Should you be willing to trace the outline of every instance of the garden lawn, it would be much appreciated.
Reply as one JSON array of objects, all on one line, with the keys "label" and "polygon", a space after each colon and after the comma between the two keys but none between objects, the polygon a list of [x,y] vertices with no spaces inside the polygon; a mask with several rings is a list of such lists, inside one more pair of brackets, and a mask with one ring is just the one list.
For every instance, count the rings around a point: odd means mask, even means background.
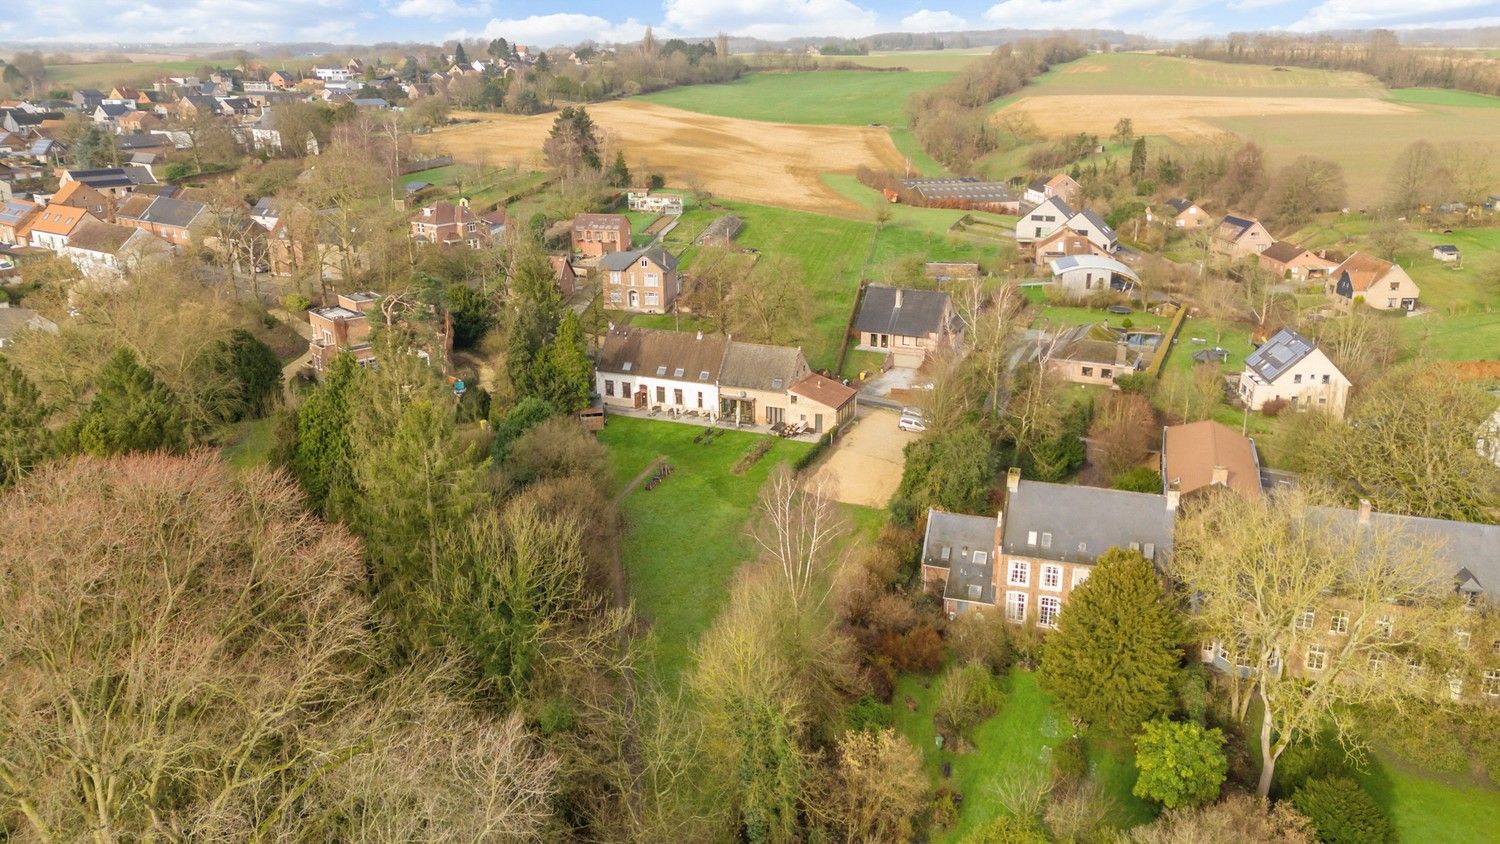
[{"label": "garden lawn", "polygon": [[706,430],[695,425],[611,415],[599,438],[612,454],[615,490],[621,489],[656,457],[663,454],[675,469],[654,491],[638,487],[620,502],[626,526],[622,542],[623,561],[636,609],[649,625],[656,644],[657,668],[663,679],[674,682],[691,665],[693,647],[725,603],[728,587],[736,569],[755,555],[745,531],[762,485],[777,463],[791,461],[811,448],[811,444],[776,439],[771,450],[743,475],[734,475],[731,467],[764,436],[730,430],[706,446],[692,441]]},{"label": "garden lawn", "polygon": [[686,110],[728,117],[798,124],[870,125],[907,126],[905,105],[912,93],[944,83],[954,74],[944,71],[902,72],[840,71],[808,72],[754,72],[730,83],[683,86],[643,95],[639,99]]},{"label": "garden lawn", "polygon": [[[1003,812],[997,788],[1008,777],[1035,771],[1050,779],[1052,747],[1068,736],[1069,720],[1055,709],[1049,697],[1040,689],[1036,673],[1013,669],[1006,681],[1007,698],[1000,712],[974,729],[975,749],[964,756],[936,748],[932,715],[939,681],[906,674],[898,681],[892,703],[896,729],[913,743],[923,755],[925,769],[935,785],[942,785],[942,766],[946,762],[952,765],[952,778],[947,784],[963,795],[957,825],[932,837],[934,842],[959,842]],[[1132,759],[1106,749],[1091,741],[1087,743],[1091,772],[1120,807],[1111,821],[1121,829],[1147,822],[1155,816],[1152,807],[1130,794],[1136,776]],[[905,703],[910,697],[918,706],[913,712]]]},{"label": "garden lawn", "polygon": [[1165,331],[1171,322],[1170,318],[1159,316],[1146,311],[1134,310],[1129,315],[1116,315],[1105,310],[1080,306],[1052,305],[1046,302],[1045,287],[1025,287],[1022,291],[1037,313],[1032,326],[1048,325],[1058,327],[1105,323],[1115,328],[1122,328],[1125,320],[1130,320],[1132,327]]},{"label": "garden lawn", "polygon": [[1494,841],[1500,826],[1500,789],[1464,781],[1458,777],[1427,774],[1389,757],[1378,755],[1371,759],[1369,770],[1360,776],[1361,783],[1390,814],[1396,827],[1398,840],[1404,842],[1442,842],[1446,844],[1477,844]]},{"label": "garden lawn", "polygon": [[[924,208],[886,202],[882,196],[853,176],[837,174],[824,174],[823,181],[845,197],[871,210],[869,219],[873,219],[875,211],[883,206],[890,217],[877,234],[872,266],[878,266],[904,256],[919,256],[925,261],[976,261],[993,269],[1001,250],[1014,253],[1015,245],[1005,230],[1013,231],[1014,218],[985,212],[968,212],[950,209]],[[965,215],[983,224],[967,232],[950,232],[950,228]]]},{"label": "garden lawn", "polygon": [[243,471],[259,467],[267,467],[270,463],[270,454],[276,444],[274,418],[264,418],[237,423],[230,427],[226,435],[223,456],[233,468]]}]

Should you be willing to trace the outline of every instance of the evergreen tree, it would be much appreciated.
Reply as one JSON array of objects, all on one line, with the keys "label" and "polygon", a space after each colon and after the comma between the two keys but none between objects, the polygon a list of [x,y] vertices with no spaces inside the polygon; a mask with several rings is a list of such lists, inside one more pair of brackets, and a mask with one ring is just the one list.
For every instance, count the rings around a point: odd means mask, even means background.
[{"label": "evergreen tree", "polygon": [[336,511],[352,490],[349,408],[350,395],[361,372],[351,356],[340,353],[326,370],[321,385],[311,392],[296,414],[296,441],[291,451],[289,468],[309,497],[312,509],[321,513]]},{"label": "evergreen tree", "polygon": [[622,188],[629,187],[631,183],[631,175],[624,156],[622,152],[617,152],[617,156],[606,174],[609,185]]},{"label": "evergreen tree", "polygon": [[1146,140],[1143,136],[1136,139],[1133,146],[1129,170],[1130,176],[1138,178],[1145,175],[1147,166],[1147,153]]},{"label": "evergreen tree", "polygon": [[236,329],[231,332],[230,338],[220,344],[218,368],[231,380],[234,396],[234,406],[229,415],[231,421],[265,416],[279,403],[282,393],[282,366],[274,351],[262,341],[243,329]]},{"label": "evergreen tree", "polygon": [[496,38],[491,41],[488,46],[486,51],[493,59],[500,60],[509,58],[512,51],[506,39],[502,38]]},{"label": "evergreen tree", "polygon": [[506,461],[511,444],[532,427],[556,414],[556,408],[538,397],[530,396],[522,399],[505,413],[494,420],[495,434],[491,448],[492,459],[498,464]]},{"label": "evergreen tree", "polygon": [[548,164],[571,175],[581,169],[600,170],[599,143],[596,127],[584,107],[566,106],[559,112],[543,148]]},{"label": "evergreen tree", "polygon": [[1041,659],[1041,683],[1068,713],[1119,735],[1133,734],[1142,722],[1168,711],[1172,704],[1183,628],[1174,608],[1170,605],[1151,563],[1139,553],[1113,547],[1098,559],[1089,578],[1073,589],[1060,616],[1057,629],[1048,636]]},{"label": "evergreen tree", "polygon": [[46,424],[52,411],[42,401],[39,391],[22,372],[0,355],[0,490],[12,485],[51,454],[53,445]]},{"label": "evergreen tree", "polygon": [[462,43],[460,41],[456,46],[452,59],[454,64],[462,67],[468,65],[469,61]]},{"label": "evergreen tree", "polygon": [[1169,810],[1200,805],[1216,800],[1227,774],[1223,732],[1217,728],[1206,728],[1197,723],[1158,719],[1142,724],[1142,732],[1136,739],[1136,763],[1138,777],[1132,793],[1141,798],[1153,800]]},{"label": "evergreen tree", "polygon": [[166,385],[157,380],[151,370],[141,365],[131,351],[121,348],[100,371],[95,395],[89,407],[75,422],[67,434],[71,448],[101,457],[131,452],[165,451],[179,453],[186,448],[186,426],[178,399]]},{"label": "evergreen tree", "polygon": [[478,291],[464,284],[452,284],[447,290],[447,309],[453,320],[453,341],[455,348],[466,349],[475,346],[493,326],[495,321],[495,311],[493,303]]},{"label": "evergreen tree", "polygon": [[546,382],[542,397],[560,412],[571,413],[582,409],[588,405],[592,384],[593,369],[587,354],[583,329],[576,313],[570,309],[565,311],[554,339],[547,347],[543,372]]},{"label": "evergreen tree", "polygon": [[536,243],[520,244],[514,253],[510,292],[511,298],[506,353],[507,368],[518,397],[541,394],[549,382],[549,376],[545,369],[544,349],[555,333],[560,322],[563,303],[555,282],[552,267]]},{"label": "evergreen tree", "polygon": [[96,124],[90,124],[79,134],[70,147],[70,155],[75,166],[84,169],[112,166],[118,163],[118,156],[113,135]]}]

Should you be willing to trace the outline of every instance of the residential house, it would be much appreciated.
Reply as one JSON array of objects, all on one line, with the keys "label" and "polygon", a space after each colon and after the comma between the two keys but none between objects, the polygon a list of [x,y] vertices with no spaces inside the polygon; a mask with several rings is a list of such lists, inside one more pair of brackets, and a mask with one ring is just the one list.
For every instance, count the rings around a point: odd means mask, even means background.
[{"label": "residential house", "polygon": [[1275,241],[1268,231],[1258,220],[1232,215],[1226,215],[1215,228],[1211,243],[1211,251],[1215,256],[1225,260],[1234,261],[1260,254]]},{"label": "residential house", "polygon": [[38,213],[42,206],[37,203],[26,200],[13,198],[0,205],[0,244],[9,245],[24,245],[25,241],[20,235],[31,218]]},{"label": "residential house", "polygon": [[97,106],[92,114],[92,119],[96,123],[114,126],[117,120],[134,111],[133,107],[120,103],[110,103],[106,102]]},{"label": "residential house", "polygon": [[1307,249],[1286,241],[1276,241],[1259,254],[1260,265],[1280,278],[1286,278],[1298,281],[1306,281],[1311,278],[1324,276],[1337,264]]},{"label": "residential house", "polygon": [[1023,201],[1032,204],[1040,204],[1053,197],[1061,198],[1065,203],[1072,205],[1078,203],[1081,197],[1082,187],[1077,181],[1067,174],[1060,173],[1048,179],[1038,179],[1029,184],[1023,196]]},{"label": "residential house", "polygon": [[[254,149],[277,153],[282,151],[283,141],[274,109],[267,108],[262,110],[256,120],[239,130],[242,135],[248,129],[249,143]],[[317,137],[309,132],[306,144],[306,154],[319,155],[319,147]]]},{"label": "residential house", "polygon": [[340,352],[349,352],[360,366],[372,365],[376,357],[369,341],[372,328],[368,316],[379,304],[380,296],[373,292],[339,293],[336,305],[309,309],[308,314],[313,336],[309,344],[312,368],[317,372],[324,372]]},{"label": "residential house", "polygon": [[410,236],[415,241],[443,246],[462,245],[472,249],[478,249],[489,245],[491,238],[490,224],[470,209],[466,199],[461,199],[458,203],[440,202],[424,207],[415,215],[409,218]]},{"label": "residential house", "polygon": [[218,102],[212,97],[199,94],[190,94],[180,98],[173,107],[176,117],[183,122],[191,122],[200,115],[220,114]]},{"label": "residential house", "polygon": [[162,119],[153,112],[133,110],[113,120],[115,125],[121,135],[128,135],[148,132],[153,129],[164,127]]},{"label": "residential house", "polygon": [[954,346],[962,332],[962,326],[947,292],[871,285],[865,288],[853,326],[856,333],[856,350],[886,353],[894,366],[920,368],[929,353]]},{"label": "residential house", "polygon": [[[718,412],[724,418],[741,424],[764,425],[777,429],[781,425],[799,421],[795,415],[788,417],[788,410],[796,411],[792,404],[797,396],[789,391],[791,385],[811,373],[800,348],[794,348],[736,341],[731,339],[727,345],[724,359],[720,367]],[[819,433],[825,420],[819,418],[817,422]],[[802,421],[811,424],[804,412]]]},{"label": "residential house", "polygon": [[286,90],[295,87],[300,80],[300,76],[284,69],[278,69],[271,72],[268,76],[268,81],[270,85],[280,90]]},{"label": "residential house", "polygon": [[312,71],[314,78],[324,82],[344,82],[349,80],[352,74],[350,70],[346,67],[314,67]]},{"label": "residential house", "polygon": [[117,200],[122,200],[142,183],[154,183],[154,178],[149,178],[149,172],[144,179],[140,174],[124,167],[89,169],[70,169],[62,171],[59,177],[60,188],[71,182],[82,182],[91,188]]},{"label": "residential house", "polygon": [[680,280],[677,270],[678,260],[658,244],[643,249],[626,252],[610,251],[599,260],[597,271],[601,274],[601,290],[608,307],[636,312],[663,313],[672,305],[680,291]]},{"label": "residential house", "polygon": [[39,312],[29,308],[13,307],[6,301],[0,301],[0,350],[11,344],[24,332],[34,330],[56,335],[59,330],[56,324],[42,316]]},{"label": "residential house", "polygon": [[683,199],[680,195],[668,194],[655,194],[646,189],[632,189],[627,192],[627,203],[630,210],[667,215],[681,215],[684,209]]},{"label": "residential house", "polygon": [[159,196],[135,196],[125,202],[116,212],[115,221],[123,225],[142,230],[180,248],[190,245],[195,230],[208,222],[211,218],[210,210],[205,203],[188,199],[157,195]]},{"label": "residential house", "polygon": [[71,102],[81,111],[88,114],[92,114],[95,108],[106,99],[106,95],[97,89],[89,88],[81,88],[74,91],[71,97]]},{"label": "residential house", "polygon": [[1075,297],[1084,298],[1109,291],[1128,291],[1139,283],[1139,277],[1130,267],[1112,258],[1093,254],[1061,256],[1049,263],[1053,284]]},{"label": "residential house", "polygon": [[113,215],[116,203],[115,199],[91,187],[85,182],[69,181],[62,184],[59,189],[49,200],[49,205],[82,208],[101,220],[109,221]]},{"label": "residential house", "polygon": [[575,216],[572,223],[572,249],[588,257],[598,257],[609,253],[627,251],[631,248],[631,226],[628,218],[621,214],[598,214],[586,213]]},{"label": "residential house", "polygon": [[549,256],[558,288],[564,297],[570,297],[580,289],[580,280],[568,256]]},{"label": "residential house", "polygon": [[1023,214],[1016,226],[1016,240],[1021,246],[1035,249],[1036,245],[1064,229],[1090,241],[1098,252],[1105,254],[1113,254],[1119,249],[1116,233],[1092,210],[1076,211],[1059,196],[1054,196]]},{"label": "residential house", "polygon": [[1442,245],[1435,245],[1432,250],[1432,257],[1437,260],[1449,263],[1458,262],[1462,256],[1457,246],[1449,244]]},{"label": "residential house", "polygon": [[816,373],[809,373],[791,384],[789,400],[792,406],[786,421],[800,423],[808,427],[815,433],[825,432],[824,421],[831,421],[832,425],[843,426],[852,420],[857,410],[858,391],[845,383]]},{"label": "residential house", "polygon": [[127,244],[133,244],[138,251],[149,248],[141,239],[150,240],[150,235],[130,226],[117,225],[86,216],[72,233],[64,247],[60,251],[62,255],[72,261],[84,275],[94,279],[117,279],[122,277],[129,264]]},{"label": "residential house", "polygon": [[1004,506],[995,518],[930,511],[921,554],[923,584],[942,595],[948,617],[991,607],[1003,607],[1004,617],[1011,623],[1053,628],[1072,589],[1086,581],[1099,557],[1113,548],[1136,550],[1160,569],[1168,564],[1173,546],[1173,529],[1179,498],[1175,491],[1164,495],[1022,480],[1018,468],[1008,472]]},{"label": "residential house", "polygon": [[85,209],[68,206],[46,206],[24,223],[20,232],[31,246],[48,249],[61,253],[71,237],[85,219],[93,219]]},{"label": "residential house", "polygon": [[1070,327],[1035,343],[1037,360],[1046,370],[1072,383],[1114,387],[1118,378],[1140,370],[1162,338],[1157,332],[1116,330],[1105,323]]},{"label": "residential house", "polygon": [[1268,401],[1285,401],[1295,410],[1317,409],[1342,418],[1351,382],[1313,341],[1290,329],[1283,328],[1247,357],[1238,384],[1238,397],[1252,411],[1260,411]]},{"label": "residential house", "polygon": [[1170,213],[1158,216],[1149,206],[1146,212],[1147,223],[1159,221],[1166,225],[1187,231],[1195,231],[1208,223],[1209,218],[1206,212],[1192,201],[1185,198],[1171,198],[1164,203]]},{"label": "residential house", "polygon": [[1254,441],[1213,420],[1204,420],[1193,423],[1164,427],[1160,460],[1163,493],[1175,489],[1184,497],[1205,489],[1221,488],[1230,490],[1248,499],[1259,499],[1263,494],[1258,453]]},{"label": "residential house", "polygon": [[1333,303],[1346,310],[1359,300],[1372,309],[1386,311],[1413,311],[1418,305],[1420,288],[1399,265],[1368,255],[1356,252],[1328,272],[1325,293]]},{"label": "residential house", "polygon": [[1105,248],[1085,234],[1065,225],[1033,244],[1033,262],[1038,269],[1043,268],[1055,259],[1070,256],[1092,256],[1108,258],[1111,253]]},{"label": "residential house", "polygon": [[126,100],[135,101],[139,94],[139,91],[133,87],[125,86],[117,86],[111,89],[107,99],[114,100]]}]

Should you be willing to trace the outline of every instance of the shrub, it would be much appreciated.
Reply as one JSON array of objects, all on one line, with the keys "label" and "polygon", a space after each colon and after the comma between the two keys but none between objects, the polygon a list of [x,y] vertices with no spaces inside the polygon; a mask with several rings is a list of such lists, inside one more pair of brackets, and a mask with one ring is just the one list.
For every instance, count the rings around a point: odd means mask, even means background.
[{"label": "shrub", "polygon": [[1272,795],[1280,800],[1292,795],[1310,780],[1352,776],[1353,770],[1348,754],[1329,729],[1310,736],[1304,736],[1290,744],[1278,760],[1274,773]]},{"label": "shrub", "polygon": [[732,468],[733,474],[742,475],[763,457],[772,448],[773,442],[770,438],[762,438],[753,445],[736,463]]},{"label": "shrub", "polygon": [[1114,832],[1108,828],[1108,820],[1119,812],[1119,803],[1110,792],[1095,781],[1086,781],[1076,788],[1051,796],[1044,811],[1044,823],[1054,841],[1087,844],[1116,840]]},{"label": "shrub", "polygon": [[877,731],[890,727],[893,722],[893,713],[891,705],[881,702],[871,695],[864,695],[848,707],[844,717],[850,731]]},{"label": "shrub", "polygon": [[1089,767],[1082,740],[1076,736],[1065,739],[1052,749],[1053,784],[1065,789],[1071,789],[1081,784],[1088,775]]},{"label": "shrub", "polygon": [[1038,826],[1034,819],[1017,817],[1012,815],[1001,815],[973,834],[965,839],[966,844],[1047,844],[1048,838]]},{"label": "shrub", "polygon": [[942,679],[934,710],[934,719],[939,731],[956,736],[966,736],[971,729],[994,714],[1004,702],[1004,696],[992,674],[981,664],[969,663],[950,668]]},{"label": "shrub", "polygon": [[1393,839],[1391,822],[1378,804],[1352,780],[1345,777],[1311,779],[1292,796],[1291,804],[1311,821],[1319,840],[1327,844],[1385,844]]},{"label": "shrub", "polygon": [[1139,466],[1114,474],[1111,483],[1112,489],[1151,493],[1157,493],[1161,491],[1162,481],[1160,474],[1156,470]]},{"label": "shrub", "polygon": [[1131,373],[1118,377],[1115,382],[1122,392],[1148,394],[1155,383],[1154,377],[1145,371]]},{"label": "shrub", "polygon": [[816,442],[813,447],[793,461],[792,466],[793,470],[799,472],[812,465],[836,439],[838,434],[838,426],[833,426],[826,431]]},{"label": "shrub", "polygon": [[954,657],[960,661],[980,664],[997,674],[1004,672],[1015,661],[1009,626],[1000,613],[965,613],[949,624],[947,631],[947,640]]},{"label": "shrub", "polygon": [[882,635],[879,651],[897,670],[931,673],[943,663],[944,651],[942,640],[935,629],[925,624],[904,633],[888,632]]},{"label": "shrub", "polygon": [[282,307],[291,313],[296,314],[308,310],[311,306],[311,302],[308,297],[298,293],[290,293],[285,295],[281,299],[281,303]]},{"label": "shrub", "polygon": [[1220,729],[1206,729],[1199,724],[1157,719],[1142,724],[1142,733],[1136,737],[1138,779],[1131,793],[1139,797],[1155,801],[1170,809],[1203,804],[1215,800],[1227,775],[1227,761],[1223,751],[1224,737]]},{"label": "shrub", "polygon": [[1275,418],[1289,406],[1289,401],[1285,399],[1276,398],[1266,401],[1261,408],[1261,413],[1268,418]]}]

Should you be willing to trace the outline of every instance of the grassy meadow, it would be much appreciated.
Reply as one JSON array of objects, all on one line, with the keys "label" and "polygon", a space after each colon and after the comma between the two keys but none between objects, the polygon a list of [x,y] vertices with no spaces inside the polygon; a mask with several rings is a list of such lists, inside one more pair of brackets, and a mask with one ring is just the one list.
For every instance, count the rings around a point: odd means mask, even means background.
[{"label": "grassy meadow", "polygon": [[771,450],[743,475],[732,474],[731,467],[764,436],[730,430],[707,445],[692,442],[705,429],[693,425],[612,415],[599,436],[613,459],[615,488],[620,490],[658,456],[665,456],[675,469],[654,491],[638,487],[620,502],[627,529],[620,545],[630,588],[637,610],[648,624],[655,643],[658,668],[664,678],[676,678],[690,665],[693,647],[723,606],[734,571],[755,554],[745,530],[761,487],[773,469],[810,449],[812,444],[776,439]]},{"label": "grassy meadow", "polygon": [[911,71],[957,71],[978,59],[991,53],[996,48],[988,47],[941,50],[880,51],[861,56],[829,56],[821,58],[822,62],[844,62],[869,67],[886,69],[899,68]]},{"label": "grassy meadow", "polygon": [[217,64],[203,59],[180,59],[170,60],[130,62],[101,62],[60,65],[48,65],[47,70],[47,88],[68,88],[91,87],[106,91],[117,85],[144,86],[165,75],[190,75],[206,64]]},{"label": "grassy meadow", "polygon": [[639,99],[681,109],[726,117],[797,124],[867,125],[872,124],[905,125],[905,104],[911,93],[946,82],[953,74],[936,71],[910,72],[845,71],[755,72],[730,83],[679,87],[643,95]]},{"label": "grassy meadow", "polygon": [[1380,97],[1386,89],[1378,82],[1365,74],[1293,67],[1280,70],[1265,65],[1233,64],[1144,53],[1123,52],[1092,54],[1074,62],[1057,66],[1035,80],[1022,91],[1023,96],[1123,94],[1146,95],[1317,97]]}]

